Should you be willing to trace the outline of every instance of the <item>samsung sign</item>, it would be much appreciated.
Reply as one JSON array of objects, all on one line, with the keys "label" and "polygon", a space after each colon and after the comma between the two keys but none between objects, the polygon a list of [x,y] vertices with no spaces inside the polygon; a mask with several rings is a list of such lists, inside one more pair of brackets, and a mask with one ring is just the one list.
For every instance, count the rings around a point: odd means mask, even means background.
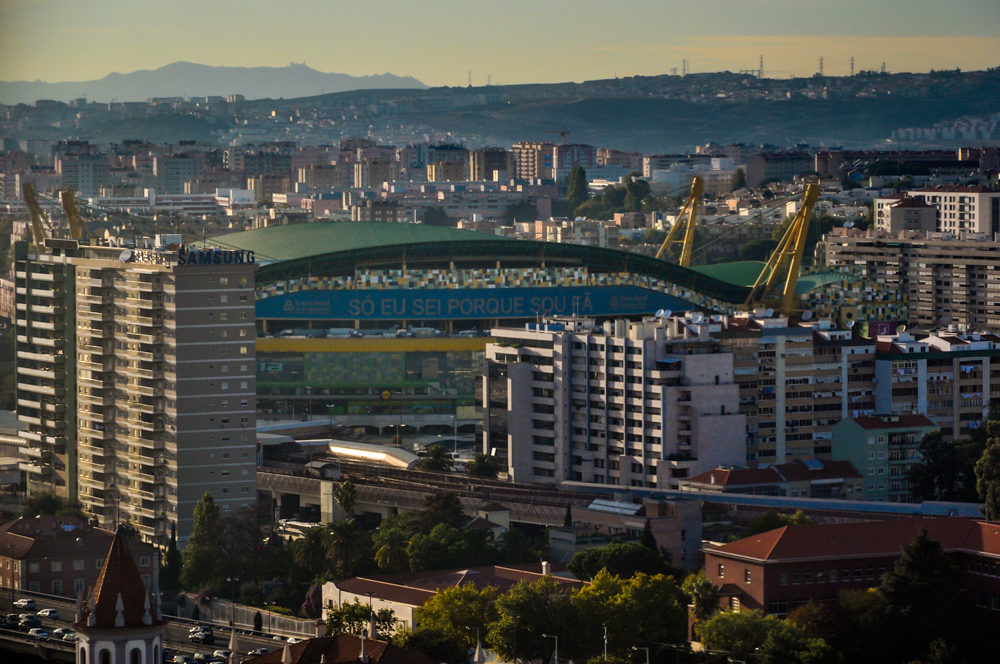
[{"label": "samsung sign", "polygon": [[673,296],[633,286],[606,286],[602,287],[566,287],[470,289],[324,291],[301,291],[257,300],[256,316],[263,319],[340,319],[385,320],[524,318],[539,315],[576,315],[587,316],[644,315],[663,309],[686,311],[693,308],[690,303]]},{"label": "samsung sign", "polygon": [[255,263],[255,255],[254,251],[209,249],[188,250],[187,248],[181,247],[178,252],[177,265],[227,265],[247,263],[251,264]]}]

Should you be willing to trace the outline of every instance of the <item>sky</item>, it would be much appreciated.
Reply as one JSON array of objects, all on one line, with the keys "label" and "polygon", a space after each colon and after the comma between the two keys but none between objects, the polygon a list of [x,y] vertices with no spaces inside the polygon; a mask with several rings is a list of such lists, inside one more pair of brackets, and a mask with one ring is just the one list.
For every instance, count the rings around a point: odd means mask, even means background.
[{"label": "sky", "polygon": [[0,80],[81,81],[184,61],[224,66],[280,66],[302,62],[319,71],[361,75],[387,73],[412,76],[431,86],[450,85],[472,85],[574,81],[680,72],[686,59],[689,72],[756,70],[763,55],[765,77],[809,76],[819,71],[821,57],[826,75],[849,75],[853,55],[855,71],[885,67],[892,72],[958,68],[972,70],[1000,66],[1000,5],[994,0],[491,0],[0,0]]}]

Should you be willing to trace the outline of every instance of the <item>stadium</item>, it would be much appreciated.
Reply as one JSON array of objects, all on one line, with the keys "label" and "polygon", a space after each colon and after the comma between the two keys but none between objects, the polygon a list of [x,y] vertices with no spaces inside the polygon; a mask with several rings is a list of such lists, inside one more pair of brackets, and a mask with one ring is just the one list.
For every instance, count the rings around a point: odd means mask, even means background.
[{"label": "stadium", "polygon": [[[685,268],[644,255],[599,247],[509,239],[477,232],[414,224],[363,222],[332,222],[278,226],[231,234],[208,240],[210,246],[254,252],[259,266],[256,279],[258,409],[262,416],[335,418],[344,425],[364,426],[373,433],[399,430],[427,434],[470,434],[479,418],[475,393],[490,328],[522,324],[553,315],[578,315],[597,318],[639,318],[662,309],[677,312],[696,310],[714,314],[734,313],[745,301],[763,264],[747,262]],[[838,302],[840,317],[886,313],[866,310],[888,299],[858,291],[857,281],[842,274],[819,274],[801,280],[802,298],[818,311],[824,303]]]}]

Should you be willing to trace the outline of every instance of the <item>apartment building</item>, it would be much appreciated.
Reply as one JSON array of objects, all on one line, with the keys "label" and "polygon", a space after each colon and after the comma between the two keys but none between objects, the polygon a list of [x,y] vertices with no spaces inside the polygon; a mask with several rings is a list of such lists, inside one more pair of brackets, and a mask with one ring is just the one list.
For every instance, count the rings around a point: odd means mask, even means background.
[{"label": "apartment building", "polygon": [[1000,329],[1000,244],[989,235],[938,233],[892,235],[877,231],[860,232],[855,229],[838,229],[838,233],[827,235],[817,247],[817,257],[830,268],[854,270],[864,280],[881,284],[907,298],[907,325],[933,329],[955,323],[981,329]]},{"label": "apartment building", "polygon": [[512,152],[514,157],[515,175],[516,179],[531,181],[539,179],[553,179],[553,152],[554,144],[546,142],[520,142],[513,145]]},{"label": "apartment building", "polygon": [[514,155],[503,148],[483,148],[469,152],[469,181],[505,181],[514,174]]},{"label": "apartment building", "polygon": [[107,185],[110,181],[110,172],[108,159],[105,155],[93,154],[60,154],[55,157],[55,169],[62,181],[62,186],[74,189],[82,196],[97,196],[101,187]]},{"label": "apartment building", "polygon": [[130,521],[146,541],[165,546],[173,523],[183,544],[193,525],[193,507],[205,492],[212,492],[223,513],[251,508],[255,499],[255,370],[254,259],[252,252],[205,250],[165,252],[79,244],[76,240],[48,240],[44,251],[31,255],[25,242],[15,244],[16,329],[18,418],[28,427],[21,434],[29,443],[23,449],[29,492],[50,491],[81,502],[102,526],[113,530],[118,518]]},{"label": "apartment building", "polygon": [[937,231],[937,209],[925,202],[923,198],[911,198],[905,191],[887,197],[875,199],[874,204],[875,228],[893,234],[897,234],[902,231],[918,231],[926,233]]},{"label": "apartment building", "polygon": [[833,457],[849,462],[858,469],[865,487],[866,500],[882,502],[909,502],[908,468],[920,460],[919,446],[923,436],[938,429],[925,414],[882,415],[847,418],[836,424],[833,429]]},{"label": "apartment building", "polygon": [[[525,230],[523,234],[529,238],[541,241],[593,246],[618,248],[619,242],[619,227],[608,222],[593,220],[573,220],[561,218],[549,219],[523,223]],[[520,231],[522,224],[516,224]]]},{"label": "apartment building", "polygon": [[354,163],[354,188],[366,188],[379,187],[386,182],[395,182],[398,178],[398,162],[391,160],[367,160]]},{"label": "apartment building", "polygon": [[750,155],[746,161],[746,182],[748,187],[755,187],[763,181],[772,179],[784,181],[791,180],[814,168],[814,158],[806,153],[763,153]]},{"label": "apartment building", "polygon": [[739,409],[747,417],[746,461],[761,464],[783,464],[796,460],[831,459],[832,426],[845,417],[874,413],[875,341],[855,336],[851,329],[837,329],[829,320],[811,321],[790,327],[787,318],[758,311],[745,316],[727,319],[712,335],[733,353],[734,379],[739,389]]},{"label": "apartment building", "polygon": [[512,479],[550,484],[571,482],[640,487],[677,488],[678,481],[716,467],[741,463],[745,457],[746,416],[739,411],[739,387],[734,380],[733,351],[710,337],[708,319],[694,317],[686,323],[678,318],[650,319],[639,322],[609,321],[601,325],[583,318],[554,319],[520,328],[493,329],[497,342],[487,346],[484,370],[484,451],[496,455]]},{"label": "apartment building", "polygon": [[459,182],[467,180],[467,162],[456,160],[443,160],[433,162],[427,165],[427,173],[426,178],[428,182],[441,182],[454,181]]},{"label": "apartment building", "polygon": [[1000,231],[1000,192],[996,192],[982,186],[971,186],[949,185],[912,190],[910,195],[934,207],[937,212],[937,230],[942,232],[959,233],[964,231],[972,233],[982,233],[992,236]]},{"label": "apartment building", "polygon": [[908,332],[878,337],[875,367],[876,383],[876,412],[895,415],[923,413],[938,427],[946,440],[966,437],[981,425],[991,398],[1000,398],[1000,360],[993,362],[992,357],[1000,357],[1000,335],[959,331],[959,326],[953,325],[949,331],[918,339]]},{"label": "apartment building", "polygon": [[687,491],[811,498],[830,498],[852,500],[866,500],[863,476],[850,461],[830,461],[810,460],[775,465],[764,468],[717,468],[680,482],[680,491]]},{"label": "apartment building", "polygon": [[568,178],[571,171],[575,166],[581,166],[589,173],[594,171],[596,150],[593,146],[581,144],[563,144],[554,146],[552,150],[553,156],[552,164],[553,178],[558,180]]}]

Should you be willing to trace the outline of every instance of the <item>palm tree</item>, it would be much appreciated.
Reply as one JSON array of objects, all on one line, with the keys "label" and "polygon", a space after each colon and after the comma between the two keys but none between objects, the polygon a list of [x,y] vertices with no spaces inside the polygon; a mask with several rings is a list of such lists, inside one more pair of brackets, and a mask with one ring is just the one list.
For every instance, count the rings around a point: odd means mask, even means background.
[{"label": "palm tree", "polygon": [[380,569],[393,572],[402,572],[409,570],[409,556],[408,549],[409,543],[403,530],[397,527],[380,528],[375,537],[375,559]]},{"label": "palm tree", "polygon": [[440,444],[433,444],[427,446],[424,451],[424,455],[420,459],[417,464],[420,469],[425,471],[446,472],[450,471],[454,465],[454,461],[444,445]]},{"label": "palm tree", "polygon": [[344,519],[328,524],[327,554],[334,563],[340,567],[345,576],[351,576],[355,566],[370,548],[370,541],[368,535],[354,519]]},{"label": "palm tree", "polygon": [[343,511],[347,514],[348,518],[352,518],[353,514],[353,508],[357,501],[357,491],[355,485],[349,480],[345,480],[338,485],[334,496],[336,501]]},{"label": "palm tree", "polygon": [[300,538],[294,542],[292,550],[294,562],[308,571],[313,576],[318,576],[327,566],[327,551],[329,546],[327,530],[321,526],[317,526],[305,530]]},{"label": "palm tree", "polygon": [[506,529],[499,537],[498,543],[503,560],[506,564],[513,564],[537,561],[538,553],[529,537],[521,530],[512,526]]},{"label": "palm tree", "polygon": [[467,473],[472,476],[495,479],[499,476],[499,467],[494,458],[485,454],[480,452],[475,454],[473,460],[467,466]]}]

